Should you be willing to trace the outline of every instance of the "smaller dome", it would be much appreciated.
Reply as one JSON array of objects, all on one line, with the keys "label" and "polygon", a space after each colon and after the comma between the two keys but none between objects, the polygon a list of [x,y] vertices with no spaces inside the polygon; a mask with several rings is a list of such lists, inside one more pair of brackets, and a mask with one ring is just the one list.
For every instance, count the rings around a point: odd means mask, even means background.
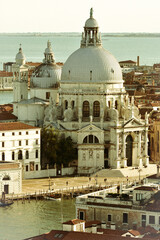
[{"label": "smaller dome", "polygon": [[97,19],[92,18],[90,18],[86,20],[85,25],[86,28],[98,28],[98,24],[96,20]]},{"label": "smaller dome", "polygon": [[16,62],[18,65],[22,65],[25,64],[26,59],[24,54],[23,53],[22,49],[20,46],[19,51],[16,55],[16,59],[15,57]]},{"label": "smaller dome", "polygon": [[93,17],[93,8],[91,8],[90,11],[90,18],[86,20],[85,24],[85,28],[98,28],[98,23],[97,22]]}]

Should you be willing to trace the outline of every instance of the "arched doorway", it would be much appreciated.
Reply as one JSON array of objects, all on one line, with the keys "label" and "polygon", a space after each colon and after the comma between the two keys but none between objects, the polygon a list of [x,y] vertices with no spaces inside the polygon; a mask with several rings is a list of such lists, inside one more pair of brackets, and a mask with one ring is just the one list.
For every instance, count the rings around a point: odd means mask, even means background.
[{"label": "arched doorway", "polygon": [[133,143],[133,139],[131,135],[128,135],[126,139],[126,154],[127,162],[127,166],[132,166],[132,151]]}]

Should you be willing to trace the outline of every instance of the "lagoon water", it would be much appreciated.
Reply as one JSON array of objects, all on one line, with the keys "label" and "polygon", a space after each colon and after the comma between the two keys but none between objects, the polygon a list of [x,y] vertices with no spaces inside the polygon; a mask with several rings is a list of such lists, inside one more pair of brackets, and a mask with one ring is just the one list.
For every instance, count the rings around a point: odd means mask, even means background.
[{"label": "lagoon water", "polygon": [[54,229],[62,229],[61,221],[62,222],[75,218],[75,200],[50,201],[44,200],[31,200],[30,203],[27,200],[23,205],[21,201],[16,202],[12,205],[8,207],[0,207],[0,240],[20,240],[38,235],[44,233],[46,233]]}]

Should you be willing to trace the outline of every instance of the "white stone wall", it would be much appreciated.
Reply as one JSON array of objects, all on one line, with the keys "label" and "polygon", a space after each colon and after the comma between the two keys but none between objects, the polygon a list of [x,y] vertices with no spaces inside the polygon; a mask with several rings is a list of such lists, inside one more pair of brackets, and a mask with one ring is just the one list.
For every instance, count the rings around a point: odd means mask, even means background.
[{"label": "white stone wall", "polygon": [[[30,171],[30,164],[34,162],[34,170],[36,170],[36,164],[38,169],[37,171],[41,169],[40,160],[40,130],[39,128],[36,128],[32,129],[23,129],[7,131],[0,131],[0,161],[4,160],[3,159],[3,152],[5,156],[5,157],[4,161],[15,162],[18,160],[22,162],[23,172],[27,171],[26,170],[26,166],[28,166],[28,171]],[[18,152],[22,150],[22,159],[18,159]],[[29,157],[27,160],[26,155],[26,151],[30,152],[29,153]],[[14,161],[12,158],[12,154],[14,151]]]},{"label": "white stone wall", "polygon": [[[20,166],[20,168],[14,169],[9,169],[1,170],[0,168],[0,195],[1,195],[3,191],[4,193],[4,185],[8,185],[9,187],[9,194],[13,194],[11,193],[17,194],[22,192],[22,170]],[[4,176],[9,176],[10,178],[10,180],[3,180]]]}]

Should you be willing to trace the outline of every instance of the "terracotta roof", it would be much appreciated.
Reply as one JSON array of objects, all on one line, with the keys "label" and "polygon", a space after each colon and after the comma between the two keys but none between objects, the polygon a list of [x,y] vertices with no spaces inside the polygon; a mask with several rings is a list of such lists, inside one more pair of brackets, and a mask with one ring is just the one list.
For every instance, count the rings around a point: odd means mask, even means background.
[{"label": "terracotta roof", "polygon": [[155,187],[145,186],[141,186],[136,188],[135,189],[135,190],[139,190],[148,191],[155,191],[156,190]]},{"label": "terracotta roof", "polygon": [[4,131],[15,130],[32,129],[36,129],[39,127],[36,127],[29,125],[19,122],[9,122],[7,123],[0,123],[0,131]]},{"label": "terracotta roof", "polygon": [[[104,234],[97,234],[82,232],[77,232],[71,231],[71,232],[55,230],[52,230],[52,231],[46,234],[43,234],[38,236],[32,237],[23,240],[63,240],[82,240],[86,239],[87,240],[125,240],[123,239],[128,240],[132,239],[129,237],[123,237],[118,235]],[[142,240],[142,238],[135,238],[138,240]]]},{"label": "terracotta roof", "polygon": [[134,236],[138,236],[141,235],[139,231],[131,229],[132,230],[127,231]]},{"label": "terracotta roof", "polygon": [[107,234],[116,235],[120,236],[126,233],[128,231],[126,230],[120,230],[106,229],[98,228],[98,230],[97,228],[98,232],[103,232],[103,234]]},{"label": "terracotta roof", "polygon": [[1,105],[0,106],[0,112],[6,111],[9,112],[13,112],[13,104],[3,104]]},{"label": "terracotta roof", "polygon": [[149,226],[144,227],[140,227],[137,229],[138,233],[139,231],[141,235],[145,234],[146,233],[155,233],[159,232],[152,227],[148,225]]},{"label": "terracotta roof", "polygon": [[18,118],[18,117],[9,112],[4,112],[0,113],[0,121],[3,120],[17,120]]},{"label": "terracotta roof", "polygon": [[150,211],[159,212],[160,212],[160,191],[159,191],[153,195],[150,201],[146,206],[146,210]]},{"label": "terracotta roof", "polygon": [[118,62],[120,63],[137,63],[134,61],[130,60],[127,60],[123,61]]},{"label": "terracotta roof", "polygon": [[25,63],[29,66],[35,66],[36,67],[40,65],[41,64],[43,63],[40,62],[27,62]]},{"label": "terracotta roof", "polygon": [[71,225],[75,225],[79,223],[86,222],[84,220],[76,219],[72,219],[74,220],[70,220],[62,223],[64,224]]},{"label": "terracotta roof", "polygon": [[93,224],[100,225],[101,223],[101,221],[93,220],[94,221],[89,221],[85,222],[85,228],[93,227],[92,226]]},{"label": "terracotta roof", "polygon": [[19,163],[10,163],[0,162],[0,170],[12,169],[16,169],[19,168]]},{"label": "terracotta roof", "polygon": [[0,77],[13,77],[13,72],[0,71]]}]

